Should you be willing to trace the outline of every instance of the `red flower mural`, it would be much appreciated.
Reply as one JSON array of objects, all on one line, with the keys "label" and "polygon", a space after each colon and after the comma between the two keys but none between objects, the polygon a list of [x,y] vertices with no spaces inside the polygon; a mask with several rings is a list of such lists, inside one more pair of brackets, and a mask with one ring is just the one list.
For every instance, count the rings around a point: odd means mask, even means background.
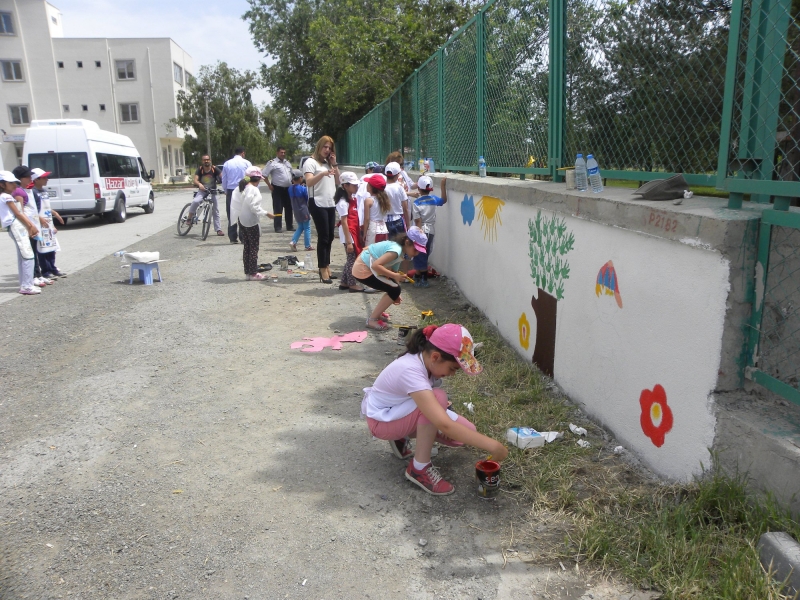
[{"label": "red flower mural", "polygon": [[657,447],[663,446],[666,434],[673,428],[673,414],[667,403],[667,398],[664,388],[657,384],[652,391],[647,389],[642,391],[639,400],[641,408],[640,424],[645,435],[650,438],[653,444]]}]

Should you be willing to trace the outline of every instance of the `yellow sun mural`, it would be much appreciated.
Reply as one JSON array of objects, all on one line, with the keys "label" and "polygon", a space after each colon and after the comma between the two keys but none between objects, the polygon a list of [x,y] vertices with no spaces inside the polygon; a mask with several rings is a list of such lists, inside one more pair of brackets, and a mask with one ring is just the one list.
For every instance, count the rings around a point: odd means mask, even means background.
[{"label": "yellow sun mural", "polygon": [[498,225],[502,225],[500,214],[505,202],[498,198],[487,196],[483,196],[477,203],[481,228],[484,234],[484,239],[490,242],[495,242],[497,239],[497,229]]},{"label": "yellow sun mural", "polygon": [[530,335],[531,331],[529,322],[525,313],[523,312],[520,317],[518,322],[519,330],[519,336],[520,344],[524,350],[528,350],[530,341]]}]

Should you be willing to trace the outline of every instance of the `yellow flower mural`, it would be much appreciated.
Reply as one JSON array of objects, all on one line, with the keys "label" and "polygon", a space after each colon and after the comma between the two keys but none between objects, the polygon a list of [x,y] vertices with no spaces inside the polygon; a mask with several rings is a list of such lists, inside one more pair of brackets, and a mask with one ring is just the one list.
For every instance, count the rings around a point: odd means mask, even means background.
[{"label": "yellow flower mural", "polygon": [[487,196],[483,196],[477,204],[478,213],[484,235],[484,239],[491,242],[497,241],[497,229],[498,225],[502,225],[500,214],[505,202],[498,198]]},{"label": "yellow flower mural", "polygon": [[520,344],[524,350],[529,350],[530,336],[531,329],[526,315],[523,311],[518,323],[519,329]]}]

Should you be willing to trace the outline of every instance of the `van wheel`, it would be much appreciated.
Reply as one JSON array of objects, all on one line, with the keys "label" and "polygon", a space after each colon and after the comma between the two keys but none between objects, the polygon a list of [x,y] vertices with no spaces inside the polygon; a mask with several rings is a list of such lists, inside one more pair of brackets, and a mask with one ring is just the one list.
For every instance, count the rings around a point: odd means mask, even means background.
[{"label": "van wheel", "polygon": [[143,207],[144,211],[146,214],[150,214],[154,212],[154,195],[150,192],[148,203]]},{"label": "van wheel", "polygon": [[123,223],[126,219],[127,214],[124,196],[120,195],[117,199],[114,210],[113,210],[111,215],[114,222],[119,223]]}]

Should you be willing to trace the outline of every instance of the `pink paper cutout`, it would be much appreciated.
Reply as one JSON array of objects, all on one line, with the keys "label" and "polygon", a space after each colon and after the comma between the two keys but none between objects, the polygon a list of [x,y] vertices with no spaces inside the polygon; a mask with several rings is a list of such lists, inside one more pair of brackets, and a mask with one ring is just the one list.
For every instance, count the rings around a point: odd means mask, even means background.
[{"label": "pink paper cutout", "polygon": [[340,336],[334,336],[330,338],[316,337],[318,338],[303,338],[303,341],[296,341],[291,344],[291,349],[301,349],[302,352],[321,352],[324,348],[329,347],[334,350],[339,350],[343,349],[342,342],[350,342],[361,343],[369,334],[365,331],[359,331],[350,333]]}]

